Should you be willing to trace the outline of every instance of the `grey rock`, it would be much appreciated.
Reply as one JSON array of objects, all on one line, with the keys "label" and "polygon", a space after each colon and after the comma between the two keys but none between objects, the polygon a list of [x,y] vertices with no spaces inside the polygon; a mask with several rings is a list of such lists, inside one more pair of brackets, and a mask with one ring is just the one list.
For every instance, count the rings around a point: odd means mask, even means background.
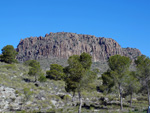
[{"label": "grey rock", "polygon": [[34,37],[26,38],[23,40],[21,40],[16,49],[18,53],[17,58],[20,62],[21,62],[32,59],[37,59],[35,60],[42,59],[52,58],[54,57],[68,59],[69,57],[70,56],[75,54],[79,55],[84,52],[90,53],[92,57],[94,62],[101,61],[107,61],[109,57],[114,55],[118,54],[130,57],[132,60],[141,55],[141,53],[138,49],[132,48],[123,48],[114,40],[110,38],[98,37],[96,37],[92,35],[84,35],[73,33],[61,32],[57,32],[59,33],[50,33],[49,35],[45,35],[45,37]]}]

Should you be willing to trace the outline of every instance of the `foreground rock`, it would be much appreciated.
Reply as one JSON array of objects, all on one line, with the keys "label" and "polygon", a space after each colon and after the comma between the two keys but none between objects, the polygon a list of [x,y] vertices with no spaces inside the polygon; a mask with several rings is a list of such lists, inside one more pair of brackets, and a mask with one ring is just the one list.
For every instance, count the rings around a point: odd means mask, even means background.
[{"label": "foreground rock", "polygon": [[20,110],[22,106],[21,107],[22,102],[20,101],[22,101],[22,97],[17,95],[15,89],[7,87],[1,86],[0,89],[0,112],[10,111],[15,110],[15,111]]}]

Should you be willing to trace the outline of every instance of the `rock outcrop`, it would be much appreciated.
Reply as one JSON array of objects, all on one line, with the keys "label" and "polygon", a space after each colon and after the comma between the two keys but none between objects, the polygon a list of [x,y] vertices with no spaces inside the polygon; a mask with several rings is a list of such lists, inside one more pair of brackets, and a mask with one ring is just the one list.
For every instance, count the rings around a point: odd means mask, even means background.
[{"label": "rock outcrop", "polygon": [[141,55],[141,53],[138,49],[128,48],[121,48],[121,46],[114,40],[110,38],[98,37],[96,37],[92,35],[85,35],[73,33],[61,32],[57,32],[59,33],[54,33],[46,34],[45,37],[33,37],[22,39],[21,40],[16,49],[18,53],[17,59],[21,62],[31,59],[36,59],[50,58],[54,57],[63,58],[67,59],[69,56],[76,54],[79,55],[83,52],[87,52],[87,53],[91,54],[94,62],[99,61],[105,61],[111,56],[118,54],[130,57],[131,59],[135,59],[136,57]]},{"label": "rock outcrop", "polygon": [[12,110],[20,110],[21,109],[22,99],[19,95],[18,97],[18,94],[15,93],[15,89],[7,87],[1,86],[0,87],[0,112],[4,112]]}]

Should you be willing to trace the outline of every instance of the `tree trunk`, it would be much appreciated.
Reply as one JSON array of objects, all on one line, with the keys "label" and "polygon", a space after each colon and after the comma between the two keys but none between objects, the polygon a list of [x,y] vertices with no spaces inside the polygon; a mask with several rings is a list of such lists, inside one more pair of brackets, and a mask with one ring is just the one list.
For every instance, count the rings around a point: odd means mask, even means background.
[{"label": "tree trunk", "polygon": [[147,86],[147,90],[148,94],[148,105],[150,105],[150,101],[149,92],[148,84]]},{"label": "tree trunk", "polygon": [[37,78],[35,74],[35,83],[37,80]]},{"label": "tree trunk", "polygon": [[78,93],[80,105],[79,106],[78,113],[81,113],[82,104],[82,100],[81,93],[80,90]]},{"label": "tree trunk", "polygon": [[72,106],[75,106],[74,100],[75,102],[75,92],[73,92],[72,99]]},{"label": "tree trunk", "polygon": [[130,107],[132,107],[132,96],[133,94],[131,92],[130,99]]},{"label": "tree trunk", "polygon": [[72,101],[73,102],[74,102],[75,92],[73,92]]},{"label": "tree trunk", "polygon": [[120,110],[123,110],[122,98],[122,94],[121,87],[119,84],[119,88],[120,98]]}]

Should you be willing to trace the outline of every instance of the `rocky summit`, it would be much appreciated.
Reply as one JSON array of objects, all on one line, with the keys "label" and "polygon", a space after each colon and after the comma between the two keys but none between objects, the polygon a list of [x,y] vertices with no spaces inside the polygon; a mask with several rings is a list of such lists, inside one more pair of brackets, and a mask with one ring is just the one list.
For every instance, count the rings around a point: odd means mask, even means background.
[{"label": "rocky summit", "polygon": [[73,33],[63,32],[57,32],[59,33],[54,33],[46,34],[45,37],[39,36],[41,37],[33,37],[22,39],[21,40],[16,49],[18,53],[17,58],[20,62],[21,62],[32,59],[37,59],[35,60],[41,59],[52,58],[54,57],[59,58],[63,58],[67,59],[70,56],[75,54],[79,55],[84,52],[90,53],[92,57],[94,62],[101,61],[107,61],[109,57],[114,55],[118,54],[130,57],[132,60],[141,55],[141,53],[138,49],[132,48],[123,48],[114,40],[110,38],[98,37],[96,37],[92,35],[86,35]]}]

